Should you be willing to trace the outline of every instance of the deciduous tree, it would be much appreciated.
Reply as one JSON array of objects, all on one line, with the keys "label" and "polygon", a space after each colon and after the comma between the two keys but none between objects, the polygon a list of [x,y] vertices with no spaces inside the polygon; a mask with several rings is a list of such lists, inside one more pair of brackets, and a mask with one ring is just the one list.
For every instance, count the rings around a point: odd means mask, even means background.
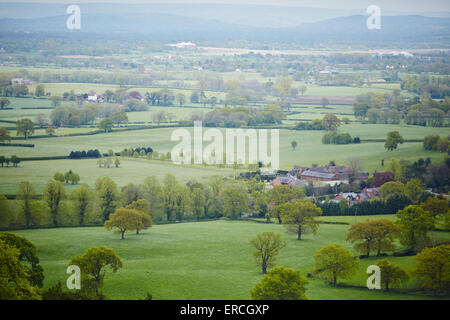
[{"label": "deciduous tree", "polygon": [[450,244],[442,245],[432,248],[426,248],[416,256],[416,269],[414,273],[421,283],[422,287],[432,290],[435,296],[445,291],[448,293],[450,286]]},{"label": "deciduous tree", "polygon": [[204,216],[204,210],[205,204],[206,198],[205,200],[205,195],[202,189],[198,188],[194,188],[191,194],[192,204],[192,208],[194,216],[198,219],[199,221],[200,217]]},{"label": "deciduous tree", "polygon": [[15,247],[7,245],[4,241],[0,240],[0,300],[38,300],[41,298],[36,287],[32,287],[28,279],[28,271],[24,264],[19,260],[20,256],[20,251]]},{"label": "deciduous tree", "polygon": [[261,266],[262,274],[266,274],[268,268],[274,265],[276,255],[278,255],[279,251],[286,246],[286,242],[282,240],[280,235],[270,232],[264,232],[259,234],[249,242],[256,250],[254,253],[255,261],[257,265]]},{"label": "deciduous tree", "polygon": [[340,125],[340,120],[333,114],[327,114],[323,117],[322,122],[322,124],[326,130],[333,131],[337,130],[337,129]]},{"label": "deciduous tree", "polygon": [[359,259],[341,245],[337,244],[330,244],[325,246],[314,254],[315,264],[315,273],[321,274],[335,286],[336,286],[338,278],[350,279],[355,274],[359,266]]},{"label": "deciduous tree", "polygon": [[24,119],[18,120],[16,123],[16,132],[17,136],[22,135],[23,135],[26,140],[30,135],[32,135],[34,132],[34,124],[30,119],[26,118]]},{"label": "deciduous tree", "polygon": [[315,219],[315,217],[321,214],[321,209],[316,206],[311,200],[301,200],[299,199],[294,201],[285,203],[280,205],[278,209],[280,210],[282,223],[286,226],[288,232],[292,232],[297,234],[297,240],[301,240],[302,233],[309,231],[315,234],[318,228],[318,223]]},{"label": "deciduous tree", "polygon": [[65,191],[64,186],[61,182],[53,180],[49,180],[46,185],[43,191],[43,199],[49,208],[52,219],[53,224],[55,227],[58,223],[58,215],[61,203],[61,202],[65,197]]},{"label": "deciduous tree", "polygon": [[71,192],[71,197],[75,212],[79,219],[79,224],[82,225],[84,224],[88,211],[90,205],[94,197],[92,192],[87,185],[83,185],[77,189],[76,189]]},{"label": "deciduous tree", "polygon": [[17,189],[16,196],[17,200],[21,201],[21,205],[23,213],[24,213],[26,222],[25,223],[26,227],[30,227],[32,220],[33,209],[32,211],[32,203],[35,192],[33,185],[29,182],[27,181],[23,181],[19,183],[18,191]]},{"label": "deciduous tree", "polygon": [[105,246],[101,246],[97,247],[88,248],[81,256],[76,256],[71,259],[70,265],[75,265],[79,267],[81,272],[81,287],[83,291],[90,292],[94,291],[97,296],[102,296],[101,290],[106,272],[105,272],[108,267],[114,272],[123,266],[121,259],[115,252],[114,250]]},{"label": "deciduous tree", "polygon": [[302,191],[298,191],[287,185],[275,185],[269,192],[269,203],[271,204],[273,213],[277,218],[280,225],[282,222],[280,212],[277,207],[282,204],[297,198],[301,198],[304,197],[304,193]]},{"label": "deciduous tree", "polygon": [[248,210],[248,206],[246,194],[240,192],[234,188],[228,188],[223,191],[223,198],[224,204],[223,208],[224,212],[224,215],[230,218],[241,218],[242,214],[245,210]]},{"label": "deciduous tree", "polygon": [[125,232],[129,230],[138,230],[142,228],[142,218],[138,210],[132,209],[122,208],[118,208],[114,213],[110,214],[109,218],[104,225],[107,230],[110,230],[116,228],[118,233],[121,234],[121,238],[123,241]]},{"label": "deciduous tree", "polygon": [[409,252],[415,252],[419,251],[428,241],[427,232],[433,226],[432,220],[429,214],[423,210],[420,206],[414,205],[410,205],[402,210],[398,211],[396,215],[398,219],[398,223],[402,230],[400,237],[400,242],[406,247]]},{"label": "deciduous tree", "polygon": [[391,151],[395,149],[397,149],[398,145],[404,143],[404,139],[403,138],[399,133],[398,131],[390,131],[392,132],[388,132],[384,147],[388,150]]},{"label": "deciduous tree", "polygon": [[414,204],[418,204],[422,194],[424,190],[421,181],[417,178],[413,178],[408,181],[405,186],[405,193],[412,202]]},{"label": "deciduous tree", "polygon": [[406,271],[405,271],[399,266],[393,263],[386,259],[376,261],[376,265],[380,267],[381,278],[381,282],[385,284],[385,291],[389,291],[389,285],[399,285],[408,281],[409,277]]},{"label": "deciduous tree", "polygon": [[0,241],[3,241],[6,245],[11,246],[19,250],[20,254],[19,259],[25,267],[27,271],[27,278],[29,281],[31,286],[42,288],[43,286],[44,276],[43,269],[39,262],[40,262],[38,257],[36,253],[36,248],[34,244],[30,241],[25,238],[9,232],[0,232]]},{"label": "deciduous tree", "polygon": [[5,141],[9,142],[11,141],[11,137],[9,132],[6,128],[2,127],[0,127],[0,142],[4,142]]},{"label": "deciduous tree", "polygon": [[250,292],[252,299],[259,300],[307,300],[305,293],[305,288],[308,283],[308,281],[299,271],[279,266],[274,268],[266,274],[264,276],[260,282],[256,284]]},{"label": "deciduous tree", "polygon": [[115,210],[119,205],[119,192],[115,183],[111,178],[107,177],[103,177],[97,179],[95,183],[95,191],[104,221],[108,220],[110,214],[115,211]]},{"label": "deciduous tree", "polygon": [[381,197],[386,198],[396,195],[400,196],[405,194],[405,189],[404,184],[398,181],[391,181],[384,183],[378,190],[378,191]]}]

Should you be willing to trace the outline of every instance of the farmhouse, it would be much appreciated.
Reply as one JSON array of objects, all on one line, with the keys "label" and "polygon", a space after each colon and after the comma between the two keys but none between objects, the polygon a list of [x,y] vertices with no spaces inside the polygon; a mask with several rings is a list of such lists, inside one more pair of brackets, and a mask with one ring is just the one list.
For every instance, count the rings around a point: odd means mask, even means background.
[{"label": "farmhouse", "polygon": [[[302,179],[322,181],[330,181],[345,180],[349,180],[350,176],[352,172],[350,167],[344,166],[332,166],[312,167],[296,166],[291,170],[290,174],[294,176],[300,177]],[[368,177],[368,173],[362,172],[358,172],[354,174],[353,179],[358,180],[366,180]]]},{"label": "farmhouse", "polygon": [[364,188],[360,193],[356,193],[352,192],[346,193],[341,192],[334,197],[333,201],[338,202],[342,199],[348,200],[347,201],[348,205],[350,206],[354,204],[355,203],[366,200],[369,200],[379,196],[378,189],[379,188]]},{"label": "farmhouse", "polygon": [[305,170],[301,175],[301,179],[323,181],[329,181],[340,180],[337,174],[336,173],[332,173],[322,172],[310,170]]},{"label": "farmhouse", "polygon": [[87,99],[88,101],[93,102],[103,102],[104,100],[102,95],[92,94],[88,94]]},{"label": "farmhouse", "polygon": [[296,177],[288,173],[286,176],[279,176],[275,178],[272,182],[272,186],[281,185],[289,185],[295,187],[304,187],[307,185],[306,181],[299,179]]},{"label": "farmhouse", "polygon": [[32,85],[35,83],[32,81],[27,79],[19,78],[12,78],[11,81],[11,85]]}]

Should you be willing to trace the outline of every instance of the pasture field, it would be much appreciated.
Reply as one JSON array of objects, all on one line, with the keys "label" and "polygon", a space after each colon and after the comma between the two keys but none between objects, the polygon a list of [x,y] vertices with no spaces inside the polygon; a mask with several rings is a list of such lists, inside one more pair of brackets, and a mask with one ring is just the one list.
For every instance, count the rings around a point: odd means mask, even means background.
[{"label": "pasture field", "polygon": [[389,93],[392,91],[386,88],[380,87],[360,87],[338,86],[325,86],[311,85],[307,85],[307,89],[305,95],[317,96],[321,96],[325,97],[332,96],[340,97],[351,96],[353,97],[361,94],[365,94],[370,92],[374,92],[380,94]]},{"label": "pasture field", "polygon": [[[111,149],[117,152],[129,147],[150,146],[159,152],[169,152],[177,142],[171,142],[170,138],[174,128],[157,128],[127,131],[116,131],[89,136],[89,140],[84,136],[61,137],[28,139],[19,141],[35,144],[35,148],[26,149],[17,147],[1,147],[0,152],[6,155],[15,155],[23,157],[48,156],[60,156],[67,155],[73,150],[79,150],[98,149],[102,152],[106,152]],[[293,130],[280,129],[280,160],[283,165],[291,165],[294,158],[304,161],[310,161],[317,159],[318,163],[323,160],[322,154],[327,160],[333,155],[340,156],[333,151],[340,150],[350,152],[353,157],[357,154],[363,157],[369,152],[366,148],[367,143],[343,145],[324,145],[320,142],[325,131]],[[339,128],[338,132],[347,132],[353,136],[358,136],[362,139],[385,139],[389,131],[398,130],[405,139],[423,139],[424,135],[435,134],[442,136],[450,134],[450,128],[439,128],[402,125],[364,125],[357,123],[350,123]],[[421,143],[405,143],[399,146],[398,149],[390,152],[384,151],[384,143],[370,143],[370,149],[374,148],[373,152],[382,153],[386,157],[402,157],[402,154],[412,148],[419,152],[416,156],[444,157],[441,153],[421,151],[422,147]],[[299,143],[296,150],[292,151],[290,143],[294,139]],[[305,155],[303,151],[310,151],[315,154]],[[186,129],[192,133],[192,127]],[[93,128],[82,128],[88,130]],[[226,129],[221,129],[223,133]]]},{"label": "pasture field", "polygon": [[[103,94],[107,90],[114,91],[119,88],[119,85],[106,84],[90,83],[42,83],[45,87],[45,93],[49,92],[53,95],[57,95],[62,96],[63,93],[68,92],[72,90],[76,93],[88,93],[92,91]],[[28,87],[33,92],[34,92],[36,84]]]},{"label": "pasture field", "polygon": [[[7,97],[10,102],[10,104],[6,107],[11,108],[44,108],[53,108],[52,104],[50,100],[46,98],[25,98],[11,97]],[[2,110],[0,114],[3,119],[3,112],[7,111],[9,110]],[[64,103],[66,102],[61,102]]]},{"label": "pasture field", "polygon": [[[22,109],[17,108],[13,109],[1,110],[0,113],[1,117],[0,120],[16,121],[24,118],[28,118],[34,122],[38,114],[42,114],[48,118],[50,114],[53,109],[40,109],[36,108],[32,109]],[[15,124],[5,124],[1,122],[1,126],[10,126],[14,128]]]},{"label": "pasture field", "polygon": [[[275,264],[297,269],[305,275],[313,270],[314,264],[313,254],[326,244],[339,243],[348,249],[353,250],[351,244],[345,241],[348,225],[320,225],[317,235],[305,235],[304,240],[298,241],[295,235],[286,233],[283,225],[220,220],[206,222],[156,225],[137,236],[131,232],[125,236],[125,240],[121,240],[119,235],[107,231],[101,227],[79,228],[64,228],[15,231],[18,235],[26,237],[36,245],[39,258],[45,274],[45,288],[53,285],[58,281],[65,283],[67,278],[66,267],[73,256],[82,254],[89,247],[104,245],[114,249],[123,261],[123,268],[116,273],[106,272],[104,293],[112,299],[143,299],[148,291],[158,300],[173,299],[250,299],[249,291],[261,278],[260,268],[254,263],[252,246],[248,242],[259,233],[267,231],[279,233],[288,245],[280,251]],[[369,290],[365,287],[367,277],[365,273],[367,265],[379,260],[376,257],[362,260],[360,268],[353,280],[338,280],[338,284],[344,284],[358,286],[349,288],[339,287],[333,288],[324,280],[309,277],[306,294],[309,299],[427,299],[432,297],[419,292],[409,292]],[[415,266],[415,257],[393,257],[388,258],[410,272]]]},{"label": "pasture field", "polygon": [[[335,160],[337,164],[346,164],[348,157],[360,157],[364,171],[372,172],[375,170],[382,171],[381,160],[387,165],[391,158],[411,160],[429,157],[434,161],[441,161],[446,154],[424,150],[421,142],[403,143],[395,151],[386,151],[383,142],[370,142],[357,144],[339,145],[325,145],[320,141],[325,131],[297,131],[280,129],[280,169],[290,170],[294,165],[326,165],[331,160]],[[214,167],[191,167],[192,172],[171,163],[158,161],[123,159],[121,168],[102,169],[97,168],[95,159],[88,160],[56,160],[24,161],[20,163],[18,168],[0,168],[0,175],[2,182],[0,193],[14,193],[20,180],[30,180],[37,185],[38,189],[57,171],[66,171],[71,169],[80,174],[82,182],[90,182],[100,175],[110,175],[120,186],[142,177],[142,171],[161,175],[170,172],[180,176],[181,181],[217,174],[233,174],[233,170],[221,169]],[[174,128],[161,128],[130,131],[122,131],[85,136],[42,138],[21,140],[17,142],[35,144],[35,148],[11,147],[0,147],[0,155],[24,157],[68,156],[71,151],[97,149],[104,153],[111,149],[115,152],[119,152],[125,148],[151,147],[160,153],[170,152],[177,143],[170,140]],[[449,128],[417,127],[413,126],[373,125],[350,124],[341,126],[339,131],[348,132],[353,136],[358,136],[362,139],[384,139],[388,131],[397,130],[402,134],[405,139],[421,139],[428,134],[437,134],[444,136],[449,134]],[[294,139],[298,144],[296,151],[292,150],[291,143]],[[83,130],[93,130],[88,127]],[[185,128],[191,132],[192,128]],[[57,133],[61,134],[59,129]]]},{"label": "pasture field", "polygon": [[[61,128],[56,128],[55,131],[54,135],[57,136],[62,136],[72,134],[88,133],[89,132],[98,130],[97,128],[83,127],[71,128],[59,127]],[[34,134],[34,135],[38,136],[47,135],[45,131],[45,129],[35,129]],[[17,135],[17,131],[15,130],[9,130],[10,132],[11,137],[16,137]],[[26,144],[27,143],[33,143],[32,140],[27,140]]]},{"label": "pasture field", "polygon": [[[97,164],[97,159],[69,160],[52,160],[28,161],[20,163],[19,168],[8,167],[0,168],[0,194],[15,194],[18,186],[21,181],[30,181],[34,186],[37,192],[40,193],[49,179],[53,178],[54,173],[59,172],[63,173],[71,170],[79,174],[81,179],[80,183],[86,183],[94,187],[95,180],[99,177],[108,176],[115,181],[119,188],[131,182],[141,184],[147,176],[155,176],[161,181],[165,174],[170,173],[174,174],[180,183],[185,183],[192,179],[201,182],[206,182],[211,175],[234,176],[234,170],[223,168],[206,168],[199,166],[195,166],[177,165],[167,161],[121,158],[121,163],[119,167],[103,168],[99,168]],[[68,192],[80,186],[67,184],[66,188]]]}]

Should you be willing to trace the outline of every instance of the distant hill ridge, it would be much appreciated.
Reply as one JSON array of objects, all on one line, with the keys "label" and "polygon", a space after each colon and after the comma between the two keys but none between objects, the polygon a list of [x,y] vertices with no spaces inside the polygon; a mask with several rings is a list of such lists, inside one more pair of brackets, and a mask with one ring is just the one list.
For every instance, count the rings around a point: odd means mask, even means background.
[{"label": "distant hill ridge", "polygon": [[[92,14],[82,11],[81,20],[81,30],[71,31],[66,28],[66,21],[69,15],[64,13],[57,16],[24,18],[0,18],[0,32],[5,33],[23,32],[28,33],[69,34],[81,36],[98,35],[105,37],[112,36],[145,37],[166,42],[187,40],[194,41],[227,40],[227,39],[257,41],[296,41],[317,42],[329,40],[336,41],[392,42],[427,42],[436,41],[448,44],[450,35],[450,18],[425,17],[416,15],[402,16],[381,16],[381,30],[368,30],[366,26],[367,17],[363,15],[355,15],[329,18],[318,22],[309,22],[300,24],[294,27],[252,26],[218,20],[217,17],[201,18],[173,14],[144,12],[136,13],[127,10],[120,12],[113,10],[109,13],[92,10]],[[53,8],[47,15],[67,7],[59,5],[58,10]],[[5,6],[4,2],[0,6],[0,12]]]}]

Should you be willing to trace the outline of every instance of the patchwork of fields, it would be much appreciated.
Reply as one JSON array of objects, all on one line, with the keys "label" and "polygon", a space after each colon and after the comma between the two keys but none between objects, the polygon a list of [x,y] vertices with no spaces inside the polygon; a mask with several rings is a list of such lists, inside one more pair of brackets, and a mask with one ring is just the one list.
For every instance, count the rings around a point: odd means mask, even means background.
[{"label": "patchwork of fields", "polygon": [[[358,256],[351,244],[345,240],[348,229],[353,223],[382,218],[396,220],[395,215],[374,215],[370,216],[324,216],[317,219],[322,222],[316,235],[306,234],[300,242],[282,226],[275,223],[264,223],[262,218],[256,221],[236,221],[223,219],[212,221],[165,224],[157,224],[137,235],[133,231],[126,234],[125,240],[101,227],[46,228],[13,231],[33,242],[45,273],[45,289],[60,281],[64,284],[67,278],[66,267],[73,256],[82,254],[87,248],[103,245],[113,248],[123,261],[123,268],[116,273],[108,271],[103,292],[111,299],[142,299],[150,292],[154,299],[250,299],[250,290],[262,277],[259,268],[253,261],[253,249],[248,242],[258,234],[268,231],[281,234],[287,245],[277,257],[276,264],[295,269],[308,276],[306,295],[309,299],[368,299],[432,299],[432,295],[417,290],[416,279],[409,280],[401,290],[368,290],[366,268],[381,259],[376,257],[361,259],[357,274],[350,280],[338,280],[338,287],[332,287],[327,281],[308,275],[314,270],[314,253],[328,244],[341,244]],[[352,105],[339,105],[339,99],[354,99],[357,95],[370,93],[387,94],[400,89],[400,82],[360,86],[324,86],[308,83],[304,97],[312,97],[312,103],[293,102],[281,124],[279,146],[280,169],[288,170],[297,165],[305,166],[326,165],[333,161],[338,165],[348,165],[348,158],[360,158],[363,171],[371,173],[383,171],[392,158],[414,161],[420,158],[429,158],[434,162],[441,162],[447,153],[424,150],[421,140],[428,135],[450,136],[450,127],[444,127],[380,124],[363,124],[355,117]],[[148,111],[127,113],[129,123],[113,128],[113,132],[70,136],[65,135],[84,134],[98,130],[99,118],[89,125],[72,128],[56,128],[55,137],[47,137],[44,128],[36,128],[33,139],[15,139],[11,142],[34,144],[33,148],[0,145],[0,156],[25,158],[67,156],[73,151],[97,149],[102,153],[119,152],[126,148],[150,147],[161,154],[169,152],[178,142],[171,141],[171,135],[175,128],[127,130],[126,126],[151,125],[155,114],[162,111],[172,114],[171,125],[191,118],[192,113],[209,113],[212,109],[210,104],[191,103],[189,97],[198,84],[201,73],[193,74],[172,70],[166,72],[176,80],[155,80],[154,87],[136,86],[121,86],[128,91],[137,91],[142,94],[169,88],[174,95],[183,94],[186,99],[184,106],[150,106]],[[167,173],[173,174],[180,183],[184,184],[190,181],[205,182],[212,176],[234,177],[247,168],[233,169],[199,165],[177,165],[169,161],[150,160],[143,158],[120,157],[120,167],[100,168],[96,159],[74,160],[70,159],[21,161],[18,167],[0,167],[0,194],[14,196],[21,181],[32,182],[37,195],[41,195],[46,183],[57,172],[63,173],[71,170],[80,175],[79,185],[64,184],[68,194],[84,183],[92,187],[99,177],[110,177],[120,188],[130,183],[141,184],[147,176],[155,176],[160,182]],[[5,110],[0,110],[0,126],[8,128],[12,137],[16,137],[15,121],[25,118],[34,120],[39,114],[49,118],[54,107],[49,99],[9,97],[10,103]],[[336,131],[360,138],[363,143],[341,145],[321,143],[325,131],[291,129],[299,122],[322,118],[331,112],[341,119],[346,117],[351,121],[347,124],[342,123]],[[116,84],[44,82],[46,92],[59,96],[72,90],[77,93],[114,91],[122,87]],[[256,80],[264,84],[277,82],[271,77],[254,72],[216,72],[212,74],[224,80]],[[393,151],[386,151],[383,141],[390,131],[398,131],[406,141]],[[387,259],[410,272],[416,268],[415,256],[395,257],[388,251]],[[262,110],[268,102],[279,103],[282,99],[272,92],[247,106]],[[69,74],[77,72],[90,72],[88,68],[73,69],[48,68],[48,72],[56,74]],[[435,241],[450,242],[450,232],[430,231],[430,236]],[[203,90],[206,98],[227,99],[227,91]],[[322,105],[321,97],[334,97],[336,104]],[[380,77],[383,71],[367,71],[367,77]],[[0,71],[16,71],[14,67],[1,66]],[[293,80],[293,86],[302,87],[306,82]],[[155,71],[164,72],[167,66],[157,65]],[[138,55],[127,55],[130,61],[140,60]],[[42,72],[43,68],[27,68],[31,72]],[[175,88],[178,81],[182,81],[184,88]],[[413,97],[412,93],[402,92],[403,97]],[[223,107],[222,102],[216,102],[215,109]],[[63,101],[61,106],[70,106],[72,102]],[[185,127],[189,132],[193,135],[193,127]],[[111,74],[116,71],[96,70]],[[351,75],[361,71],[347,71]],[[298,143],[294,151],[292,141]],[[16,200],[9,200],[17,208]],[[33,84],[29,92],[36,90]]]},{"label": "patchwork of fields", "polygon": [[[110,175],[121,187],[129,182],[140,181],[146,176],[153,175],[161,176],[167,173],[174,173],[181,182],[192,179],[201,180],[215,174],[232,175],[234,170],[211,167],[181,167],[169,162],[123,159],[120,168],[103,169],[97,167],[96,160],[58,160],[22,161],[17,168],[0,167],[0,193],[13,194],[21,180],[29,180],[36,184],[38,191],[55,172],[73,170],[79,174],[82,182],[91,184],[97,176]],[[331,160],[335,160],[337,164],[346,164],[348,158],[357,157],[361,159],[364,170],[370,172],[383,170],[381,159],[387,164],[391,158],[411,160],[428,157],[435,161],[441,161],[445,155],[438,152],[424,150],[421,142],[406,142],[393,151],[386,151],[383,142],[372,142],[344,145],[327,145],[320,143],[324,131],[300,131],[280,129],[280,169],[289,170],[296,165],[326,165]],[[161,153],[169,152],[177,143],[170,140],[174,128],[162,128],[104,133],[87,136],[53,137],[38,138],[27,141],[21,140],[17,142],[34,144],[35,148],[11,147],[0,147],[0,155],[9,156],[30,157],[68,156],[71,151],[97,149],[104,153],[111,149],[115,152],[119,152],[125,148],[151,147]],[[347,132],[362,139],[384,139],[389,131],[398,130],[405,139],[423,139],[424,135],[435,134],[443,136],[450,134],[450,129],[401,125],[364,125],[357,123],[340,126],[339,131]],[[65,134],[95,130],[86,128],[76,129],[57,129],[57,134]],[[294,151],[290,145],[294,139],[299,145]],[[186,128],[191,132],[193,128]]]}]

